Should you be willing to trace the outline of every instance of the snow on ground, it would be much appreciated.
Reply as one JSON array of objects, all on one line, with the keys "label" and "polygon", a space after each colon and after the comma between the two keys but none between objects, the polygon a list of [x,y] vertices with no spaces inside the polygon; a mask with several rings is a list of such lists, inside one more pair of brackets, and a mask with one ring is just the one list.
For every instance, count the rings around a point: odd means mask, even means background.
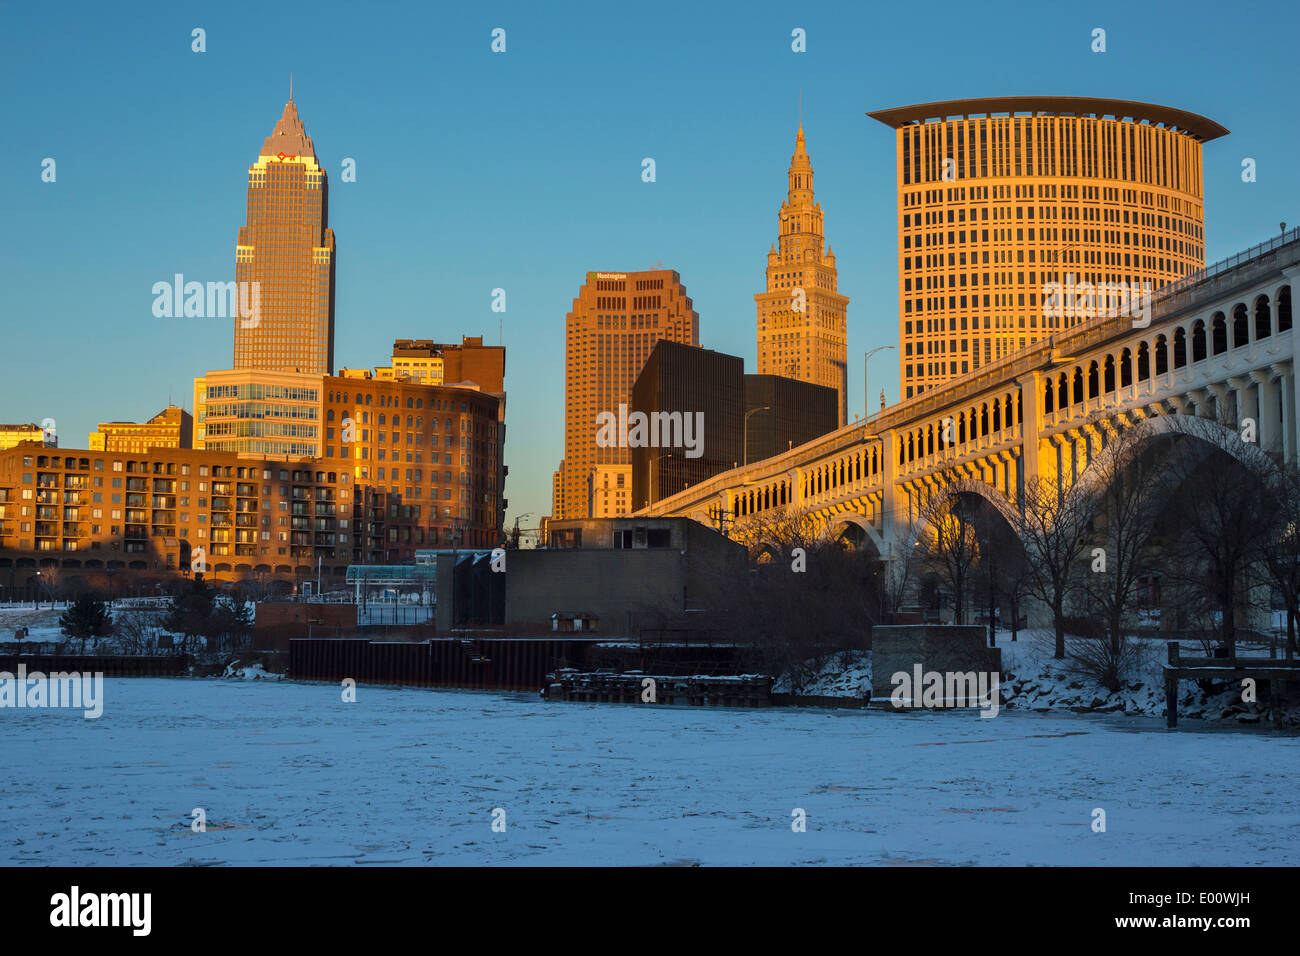
[{"label": "snow on ground", "polygon": [[[1165,697],[1162,666],[1167,658],[1166,641],[1142,641],[1136,663],[1120,691],[1113,692],[1072,670],[1071,662],[1054,659],[1054,633],[1046,631],[1021,631],[1013,642],[1010,631],[999,631],[996,644],[1002,651],[1001,698],[1005,707],[1026,709],[1037,712],[1078,711],[1116,712],[1133,716],[1164,717]],[[872,665],[871,651],[835,653],[816,666],[808,666],[797,691],[800,695],[858,698],[871,697]],[[1233,720],[1239,723],[1267,722],[1267,709],[1242,702],[1239,688],[1208,695],[1193,681],[1179,682],[1179,719]],[[1240,642],[1239,653],[1267,658],[1268,646]],[[787,673],[774,682],[773,693],[793,693],[793,676]],[[1206,650],[1197,642],[1181,642],[1184,656],[1206,656]],[[1300,702],[1288,711],[1288,725],[1300,724]],[[1067,651],[1079,646],[1079,639],[1067,638]]]},{"label": "snow on ground", "polygon": [[[1246,729],[1166,731],[1157,720],[1111,715],[1047,715],[1008,710],[989,720],[970,710],[901,714],[877,710],[739,709],[548,703],[531,695],[359,686],[355,704],[344,704],[337,684],[175,679],[107,679],[105,715],[94,721],[68,711],[1,710],[0,864],[660,864],[877,864],[1294,865],[1300,862],[1300,797],[1293,783],[1299,740]],[[791,832],[792,811],[807,813],[807,833]],[[194,808],[206,810],[207,831],[191,832]],[[1091,831],[1094,808],[1106,810],[1106,833]],[[492,832],[493,808],[505,810],[507,832]]]},{"label": "snow on ground", "polygon": [[277,681],[285,679],[285,674],[268,672],[263,667],[261,661],[256,661],[250,666],[242,665],[238,660],[228,664],[222,676],[227,679],[244,680],[268,680]]},{"label": "snow on ground", "polygon": [[0,606],[0,641],[7,642],[13,641],[15,629],[22,627],[28,627],[27,640],[34,642],[62,642],[68,639],[61,633],[59,619],[67,607],[62,604],[52,610],[47,602],[38,609],[31,604]]},{"label": "snow on ground", "polygon": [[783,675],[774,681],[772,692],[781,694],[796,693],[805,696],[818,696],[860,698],[869,698],[871,694],[872,668],[870,651],[848,651],[834,654],[823,661],[817,666],[809,666],[799,682],[797,692],[794,687],[795,682],[790,674]]},{"label": "snow on ground", "polygon": [[[1002,650],[1002,695],[1006,706],[1040,711],[1085,710],[1163,717],[1166,707],[1163,668],[1168,653],[1165,641],[1140,640],[1138,656],[1120,691],[1113,692],[1072,670],[1070,662],[1054,659],[1054,633],[1046,631],[1022,631],[1012,643],[1009,631],[998,632],[997,644]],[[1240,723],[1266,721],[1267,708],[1242,702],[1240,686],[1208,695],[1194,681],[1182,680],[1179,685],[1179,719],[1235,720]],[[1239,641],[1238,654],[1267,658],[1268,646]],[[1208,654],[1199,642],[1184,641],[1180,643],[1184,657],[1204,657]],[[1300,723],[1300,705],[1289,710],[1288,723]],[[1067,638],[1067,654],[1081,642],[1077,639]]]}]

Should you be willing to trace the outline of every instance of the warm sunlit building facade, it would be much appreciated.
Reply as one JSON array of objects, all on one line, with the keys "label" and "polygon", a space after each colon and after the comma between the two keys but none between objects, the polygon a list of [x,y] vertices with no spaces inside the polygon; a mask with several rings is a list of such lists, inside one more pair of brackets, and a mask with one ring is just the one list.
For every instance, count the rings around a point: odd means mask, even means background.
[{"label": "warm sunlit building facade", "polygon": [[242,454],[299,457],[318,457],[322,455],[321,413],[322,374],[253,369],[214,370],[195,380],[194,446],[198,448]]},{"label": "warm sunlit building facade", "polygon": [[847,421],[847,337],[846,314],[849,298],[838,293],[835,256],[824,238],[824,213],[814,197],[813,170],[800,124],[788,174],[788,193],[779,213],[779,246],[773,245],[768,255],[765,292],[756,294],[758,373],[783,376],[834,388],[838,392],[839,424]]},{"label": "warm sunlit building facade", "polygon": [[1048,308],[1043,290],[1054,283],[1156,290],[1205,266],[1201,145],[1228,132],[1212,120],[1180,110],[1135,102],[1077,97],[1024,96],[961,100],[888,109],[868,114],[896,131],[899,256],[899,361],[903,399],[976,369],[1091,316],[1087,310]]},{"label": "warm sunlit building facade", "polygon": [[504,396],[468,386],[437,386],[380,378],[354,371],[347,375],[321,377],[324,460],[331,466],[350,464],[366,522],[364,544],[357,547],[356,563],[380,563],[413,560],[416,549],[449,546],[472,548],[495,547],[501,543],[505,507],[504,424],[501,414]]},{"label": "warm sunlit building facade", "polygon": [[57,446],[57,441],[52,433],[48,432],[39,425],[34,423],[27,424],[0,424],[0,450],[11,448],[22,442],[37,442],[44,445]]},{"label": "warm sunlit building facade", "polygon": [[88,449],[94,451],[128,452],[133,453],[155,448],[188,448],[193,446],[193,418],[190,413],[176,406],[170,406],[144,423],[122,422],[100,422],[97,431],[88,434]]},{"label": "warm sunlit building facade", "polygon": [[204,572],[210,579],[225,580],[254,575],[315,578],[319,565],[325,578],[343,574],[353,555],[353,486],[350,470],[311,460],[267,460],[187,448],[153,448],[137,452],[51,449],[28,445],[0,452],[0,569],[8,569],[19,587],[38,569],[55,569],[93,579],[105,572]]},{"label": "warm sunlit building facade", "polygon": [[504,346],[484,346],[482,336],[462,336],[461,344],[447,344],[426,340],[399,339],[394,342],[391,368],[375,369],[377,376],[436,385],[472,382],[485,392],[504,393],[505,351]]},{"label": "warm sunlit building facade", "polygon": [[589,478],[590,484],[590,516],[595,518],[614,517],[629,513],[632,493],[632,464],[626,465],[600,465],[594,468]]},{"label": "warm sunlit building facade", "polygon": [[323,374],[333,372],[335,241],[328,224],[328,180],[291,99],[248,173],[247,224],[239,230],[236,258],[236,279],[242,289],[258,288],[256,316],[235,319],[233,367]]},{"label": "warm sunlit building facade", "polygon": [[206,449],[246,456],[324,459],[332,468],[347,459],[357,487],[369,495],[369,508],[386,512],[391,521],[370,523],[380,531],[357,546],[357,562],[413,559],[414,549],[456,543],[468,547],[496,546],[504,518],[504,395],[465,385],[433,385],[381,377],[368,369],[347,369],[334,376],[247,370],[220,370],[196,381],[196,428]]},{"label": "warm sunlit building facade", "polygon": [[588,482],[598,466],[630,465],[630,449],[622,446],[601,447],[597,441],[597,415],[603,411],[618,415],[619,405],[628,403],[633,385],[656,343],[662,339],[698,346],[699,320],[678,274],[668,269],[628,273],[590,272],[566,318],[565,454],[553,482],[559,489],[553,500],[554,519],[590,517],[591,499]]}]

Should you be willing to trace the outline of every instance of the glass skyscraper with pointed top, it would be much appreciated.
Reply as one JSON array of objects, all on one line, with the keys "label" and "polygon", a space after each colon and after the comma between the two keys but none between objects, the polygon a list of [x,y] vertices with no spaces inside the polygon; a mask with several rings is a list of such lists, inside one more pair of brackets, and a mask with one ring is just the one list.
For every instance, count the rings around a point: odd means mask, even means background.
[{"label": "glass skyscraper with pointed top", "polygon": [[335,241],[328,223],[328,181],[291,98],[249,172],[246,225],[239,230],[236,258],[236,278],[241,290],[256,288],[257,313],[252,317],[235,320],[233,368],[324,374],[333,373]]}]

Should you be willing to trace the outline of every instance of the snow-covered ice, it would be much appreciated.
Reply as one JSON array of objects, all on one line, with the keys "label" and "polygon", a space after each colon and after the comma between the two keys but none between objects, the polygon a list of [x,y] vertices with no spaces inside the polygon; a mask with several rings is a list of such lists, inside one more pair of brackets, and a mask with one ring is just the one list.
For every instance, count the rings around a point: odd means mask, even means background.
[{"label": "snow-covered ice", "polygon": [[[545,702],[532,695],[359,686],[356,704],[343,703],[338,685],[284,682],[164,679],[107,679],[105,714],[95,721],[67,711],[0,710],[4,781],[0,802],[2,864],[644,864],[697,862],[705,864],[1295,864],[1300,862],[1300,795],[1293,784],[1300,740],[1253,731],[1216,732],[1190,723],[1170,733],[1154,718],[1005,711],[991,721],[969,711],[900,714],[876,711],[750,710]],[[191,832],[193,809],[206,811],[207,832]],[[506,810],[506,833],[492,832],[493,808]],[[1093,808],[1106,810],[1106,833],[1092,832]],[[807,832],[791,831],[796,807],[807,813]]]}]

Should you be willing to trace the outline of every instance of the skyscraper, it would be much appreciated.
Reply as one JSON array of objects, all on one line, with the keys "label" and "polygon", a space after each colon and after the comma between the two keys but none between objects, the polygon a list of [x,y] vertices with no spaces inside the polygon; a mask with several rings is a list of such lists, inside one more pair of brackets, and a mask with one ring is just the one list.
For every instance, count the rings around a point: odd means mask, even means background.
[{"label": "skyscraper", "polygon": [[[631,390],[629,412],[640,412],[648,416],[650,443],[631,449],[632,509],[641,509],[736,466],[743,458],[742,430],[744,425],[744,375],[742,358],[707,349],[661,340],[652,350]],[[684,439],[680,447],[664,440],[679,435]],[[656,428],[655,421],[662,416],[663,424]]]},{"label": "skyscraper", "polygon": [[960,100],[888,109],[867,114],[896,130],[899,255],[900,382],[904,399],[973,370],[1090,316],[1044,307],[1044,289],[1051,284],[1155,290],[1205,266],[1201,144],[1228,133],[1221,125],[1193,113],[1145,103],[1077,97],[1026,96]]},{"label": "skyscraper", "polygon": [[677,273],[668,269],[629,273],[589,272],[566,320],[566,369],[565,453],[554,482],[558,488],[553,519],[587,517],[590,499],[588,484],[598,465],[629,465],[631,460],[627,446],[601,447],[597,442],[597,415],[603,411],[618,415],[620,405],[629,403],[631,389],[656,343],[661,339],[698,346],[698,316]]},{"label": "skyscraper", "polygon": [[788,193],[779,213],[779,248],[773,245],[768,254],[765,291],[756,295],[758,373],[780,375],[837,389],[840,425],[847,421],[847,353],[846,310],[849,299],[837,292],[837,271],[833,251],[824,241],[822,208],[814,200],[813,171],[800,124],[788,175]]},{"label": "skyscraper", "polygon": [[291,98],[270,136],[265,140],[256,162],[249,169],[247,197],[247,224],[239,230],[235,274],[245,301],[257,301],[257,312],[250,318],[235,318],[234,368],[329,374],[333,369],[335,240],[329,227],[327,174],[321,166]]}]

